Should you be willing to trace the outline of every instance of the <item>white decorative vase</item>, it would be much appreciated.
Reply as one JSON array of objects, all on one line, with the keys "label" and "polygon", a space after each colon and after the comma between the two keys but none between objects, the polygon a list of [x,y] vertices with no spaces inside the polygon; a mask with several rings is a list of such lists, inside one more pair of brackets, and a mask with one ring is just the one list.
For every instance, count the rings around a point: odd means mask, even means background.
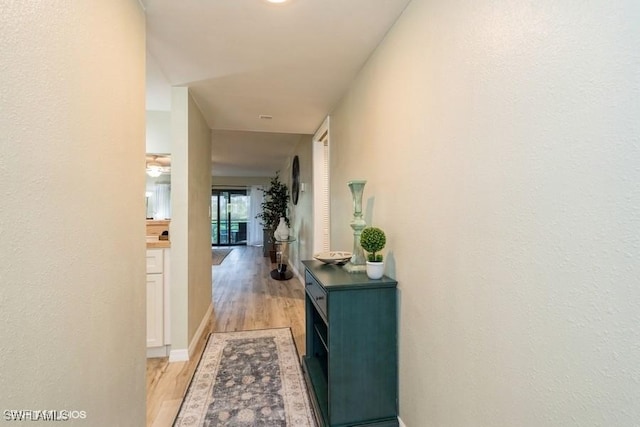
[{"label": "white decorative vase", "polygon": [[289,228],[288,228],[284,217],[280,217],[279,223],[274,233],[275,240],[284,241],[288,240],[289,236]]},{"label": "white decorative vase", "polygon": [[369,279],[376,280],[382,278],[384,271],[384,262],[376,262],[366,261],[366,272]]}]

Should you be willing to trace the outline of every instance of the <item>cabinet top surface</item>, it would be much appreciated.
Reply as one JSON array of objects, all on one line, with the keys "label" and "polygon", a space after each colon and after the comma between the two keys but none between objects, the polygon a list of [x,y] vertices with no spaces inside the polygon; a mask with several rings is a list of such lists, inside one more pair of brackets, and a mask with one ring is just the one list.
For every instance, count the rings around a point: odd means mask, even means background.
[{"label": "cabinet top surface", "polygon": [[372,280],[367,277],[366,273],[350,273],[346,271],[340,266],[329,264],[325,264],[319,261],[313,260],[301,261],[305,266],[307,271],[326,288],[347,288],[354,287],[381,288],[396,287],[398,282],[384,275],[382,279]]},{"label": "cabinet top surface", "polygon": [[168,248],[172,247],[170,241],[166,240],[158,240],[156,241],[147,241],[146,244],[146,248],[149,249],[156,249]]}]

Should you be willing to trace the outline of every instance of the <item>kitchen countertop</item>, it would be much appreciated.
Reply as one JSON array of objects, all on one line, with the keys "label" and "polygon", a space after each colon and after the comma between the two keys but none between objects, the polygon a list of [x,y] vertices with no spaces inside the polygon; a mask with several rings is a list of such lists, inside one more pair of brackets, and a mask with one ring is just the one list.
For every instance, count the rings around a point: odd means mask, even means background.
[{"label": "kitchen countertop", "polygon": [[164,248],[170,248],[172,243],[168,240],[158,240],[156,241],[147,241],[146,244],[147,249]]},{"label": "kitchen countertop", "polygon": [[170,248],[171,246],[170,240],[159,240],[159,236],[163,234],[168,234],[170,224],[170,220],[146,220],[147,249],[164,248]]}]

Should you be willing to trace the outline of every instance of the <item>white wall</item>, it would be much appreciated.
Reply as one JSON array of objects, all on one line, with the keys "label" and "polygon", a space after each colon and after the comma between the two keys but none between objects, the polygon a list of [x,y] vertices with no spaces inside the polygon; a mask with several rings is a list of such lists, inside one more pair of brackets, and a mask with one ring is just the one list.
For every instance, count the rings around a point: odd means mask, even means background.
[{"label": "white wall", "polygon": [[136,0],[116,0],[97,2],[77,2],[64,6],[56,2],[3,2],[0,18],[0,49],[3,58],[0,68],[0,198],[0,383],[1,409],[62,409],[86,411],[86,420],[76,424],[138,426],[145,423],[145,319],[144,124],[145,25],[143,12]]},{"label": "white wall", "polygon": [[248,187],[254,185],[259,185],[268,186],[270,181],[271,177],[223,177],[214,176],[212,179],[212,186],[217,187],[238,187],[236,188]]},{"label": "white wall", "polygon": [[[171,111],[152,111],[146,110],[146,153],[159,154],[170,154],[172,137],[171,128]],[[170,206],[163,207],[163,203],[157,197],[156,190],[162,187],[157,187],[157,184],[171,184],[171,173],[165,173],[157,177],[146,176],[146,192],[150,192],[153,194],[148,200],[147,216],[151,216],[157,219],[168,219],[170,216]],[[147,61],[150,57],[147,53]],[[149,95],[147,90],[147,97]]]},{"label": "white wall", "polygon": [[172,351],[187,349],[207,309],[211,303],[211,268],[210,225],[209,209],[211,194],[211,157],[210,130],[186,87],[173,87],[172,92],[172,121],[171,125],[172,137],[172,188],[171,199],[172,219],[170,231],[172,246],[171,293],[171,323]]},{"label": "white wall", "polygon": [[305,183],[306,187],[305,191],[299,193],[298,205],[294,205],[290,198],[290,226],[292,234],[296,241],[290,244],[289,250],[290,264],[295,267],[300,274],[304,275],[304,267],[301,263],[302,260],[308,260],[313,258],[313,214],[312,169],[313,165],[312,158],[312,135],[302,135],[291,158],[288,162],[282,169],[281,179],[287,184],[290,192],[292,187],[291,170],[293,156],[298,155],[300,168],[300,182]]},{"label": "white wall", "polygon": [[189,172],[188,155],[188,87],[172,87],[172,93],[171,132],[172,136],[172,144],[171,148],[172,158],[171,206],[172,218],[170,226],[170,237],[172,249],[171,268],[171,344],[173,349],[185,350],[188,346],[188,292],[189,262],[188,258],[189,216],[189,183],[188,176]]},{"label": "white wall", "polygon": [[370,59],[332,115],[332,247],[350,250],[351,199],[346,181],[364,177],[366,219],[387,231],[387,271],[398,279],[400,296],[400,415],[407,426],[632,426],[640,420],[640,287],[640,240],[638,217],[640,202],[640,77],[640,8],[632,1],[601,2],[513,1],[441,2],[414,0]]},{"label": "white wall", "polygon": [[146,113],[146,153],[167,154],[171,153],[171,111],[148,111]]}]

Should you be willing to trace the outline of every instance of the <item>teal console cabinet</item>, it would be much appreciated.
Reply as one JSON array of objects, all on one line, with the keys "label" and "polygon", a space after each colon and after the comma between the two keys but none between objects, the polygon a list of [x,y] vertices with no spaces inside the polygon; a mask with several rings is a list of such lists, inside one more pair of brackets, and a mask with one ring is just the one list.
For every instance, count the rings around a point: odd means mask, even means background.
[{"label": "teal console cabinet", "polygon": [[320,427],[372,426],[379,427],[398,426],[398,369],[396,281],[385,276],[379,280],[369,280],[365,273],[348,273],[339,266],[314,261],[302,261],[305,266],[306,355],[301,359],[307,385],[318,423]]}]

